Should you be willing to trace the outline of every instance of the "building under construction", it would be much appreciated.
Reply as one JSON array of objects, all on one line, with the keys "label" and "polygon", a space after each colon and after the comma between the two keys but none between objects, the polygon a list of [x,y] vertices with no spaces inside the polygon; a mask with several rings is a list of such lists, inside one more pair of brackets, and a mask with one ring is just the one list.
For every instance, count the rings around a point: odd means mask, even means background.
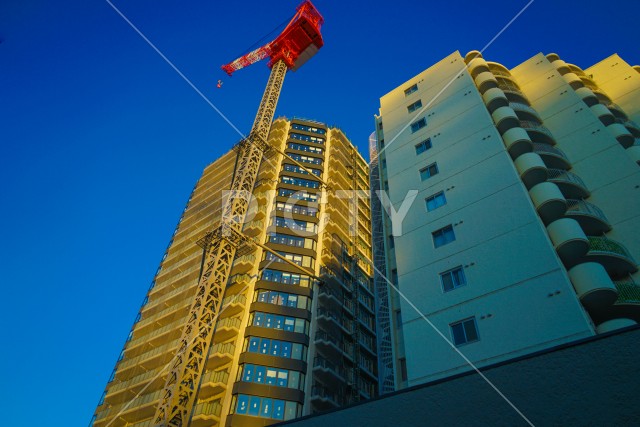
[{"label": "building under construction", "polygon": [[[341,130],[308,120],[280,118],[274,121],[268,139],[269,144],[286,154],[266,157],[262,161],[241,232],[288,260],[291,264],[266,249],[247,246],[237,252],[225,289],[206,362],[190,417],[191,427],[222,425],[263,425],[337,407],[377,395],[377,366],[373,284],[372,280],[368,165]],[[203,268],[203,247],[207,247],[206,233],[219,226],[226,198],[238,164],[238,147],[206,167],[189,200],[95,414],[94,426],[152,426],[181,339]],[[289,157],[306,166],[307,172],[291,161]],[[310,179],[309,172],[322,180]]]}]

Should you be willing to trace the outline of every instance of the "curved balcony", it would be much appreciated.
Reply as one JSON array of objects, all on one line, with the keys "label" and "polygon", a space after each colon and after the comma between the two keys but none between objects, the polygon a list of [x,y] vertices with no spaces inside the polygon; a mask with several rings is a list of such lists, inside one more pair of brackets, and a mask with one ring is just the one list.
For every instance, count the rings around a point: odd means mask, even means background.
[{"label": "curved balcony", "polygon": [[636,140],[635,144],[627,149],[626,151],[632,159],[634,161],[639,165],[640,165],[640,141]]},{"label": "curved balcony", "polygon": [[504,92],[499,88],[491,88],[486,91],[482,96],[485,104],[489,112],[492,113],[497,109],[501,107],[505,107],[509,105],[509,101],[506,96]]},{"label": "curved balcony", "polygon": [[580,77],[586,77],[586,75],[582,69],[574,64],[568,63],[567,64],[567,65],[570,71],[574,73]]},{"label": "curved balcony", "polygon": [[635,140],[634,136],[632,135],[626,127],[619,123],[613,123],[606,127],[607,129],[616,139],[624,148],[629,148],[634,144]]},{"label": "curved balcony", "polygon": [[618,298],[615,303],[614,308],[617,317],[630,318],[637,322],[640,322],[640,286],[633,279],[629,278],[625,280],[615,281],[614,284],[618,291]]},{"label": "curved balcony", "polygon": [[550,168],[567,170],[571,168],[571,164],[568,159],[566,155],[563,151],[548,144],[544,143],[533,143],[533,152],[537,153],[543,160],[545,164]]},{"label": "curved balcony", "polygon": [[567,209],[567,202],[559,189],[555,184],[548,182],[543,182],[536,185],[529,190],[529,194],[540,217],[545,225],[550,223],[562,217],[565,213]]},{"label": "curved balcony", "polygon": [[521,120],[520,123],[522,128],[526,130],[530,137],[532,141],[537,142],[545,143],[549,144],[554,145],[556,144],[555,140],[552,135],[548,128],[539,123],[532,121]]},{"label": "curved balcony", "polygon": [[637,323],[636,321],[631,319],[625,318],[618,318],[606,321],[600,324],[596,328],[596,333],[601,334],[623,328],[636,325]]},{"label": "curved balcony", "polygon": [[536,121],[543,122],[539,115],[537,111],[530,106],[524,103],[516,102],[511,102],[510,106],[516,113],[520,119],[530,121]]},{"label": "curved balcony", "polygon": [[623,124],[635,138],[640,138],[640,125],[631,120],[625,120],[620,124]]},{"label": "curved balcony", "polygon": [[598,89],[594,89],[592,90],[600,102],[604,104],[608,104],[612,102],[612,101],[605,93]]},{"label": "curved balcony", "polygon": [[[570,72],[570,69],[566,62],[558,58],[559,59],[554,59],[553,61],[550,60],[551,63],[561,75],[563,75]],[[556,54],[551,54],[554,55]],[[557,54],[556,57],[557,58]]]},{"label": "curved balcony", "polygon": [[578,74],[584,86],[592,90],[597,90],[598,88],[597,84],[589,77],[585,75],[581,75],[577,73],[575,74]]},{"label": "curved balcony", "polygon": [[569,199],[567,202],[567,209],[566,216],[574,219],[579,223],[587,235],[596,235],[611,231],[611,226],[607,218],[600,208],[595,205],[583,200]]},{"label": "curved balcony", "polygon": [[615,123],[615,116],[611,113],[607,107],[601,104],[596,104],[590,107],[591,111],[596,115],[605,126],[608,126]]},{"label": "curved balcony", "polygon": [[473,50],[467,53],[464,58],[465,63],[469,64],[471,61],[477,58],[483,58],[481,51]]},{"label": "curved balcony", "polygon": [[628,117],[624,111],[618,104],[611,102],[612,103],[607,103],[606,106],[616,118],[625,121],[629,120]]},{"label": "curved balcony", "polygon": [[585,184],[579,176],[565,170],[559,169],[548,169],[548,180],[554,183],[558,186],[565,197],[569,199],[582,199],[588,197],[590,193]]},{"label": "curved balcony", "polygon": [[578,94],[586,105],[590,107],[599,103],[599,101],[596,95],[589,88],[583,87],[575,90],[576,94]]},{"label": "curved balcony", "polygon": [[639,73],[640,73],[640,65],[634,65],[632,68]]},{"label": "curved balcony", "polygon": [[569,276],[576,292],[583,306],[591,312],[597,312],[609,308],[618,299],[618,291],[604,268],[601,264],[593,262],[588,262],[576,265],[568,271]]},{"label": "curved balcony", "polygon": [[494,75],[490,72],[483,72],[479,74],[474,80],[477,87],[480,93],[484,93],[487,89],[499,87],[497,81]]},{"label": "curved balcony", "polygon": [[560,258],[567,268],[571,268],[582,260],[589,248],[589,242],[587,237],[575,220],[567,218],[562,218],[553,222],[546,227],[550,238]]},{"label": "curved balcony", "polygon": [[584,86],[584,84],[580,78],[574,73],[573,72],[569,72],[562,75],[563,79],[574,89],[576,89],[580,88]]},{"label": "curved balcony", "polygon": [[547,169],[543,161],[540,156],[534,153],[524,153],[517,158],[514,163],[522,181],[528,189],[546,180],[548,175]]},{"label": "curved balcony", "polygon": [[612,277],[623,277],[638,271],[636,263],[626,248],[620,243],[605,237],[589,236],[588,241],[589,250],[587,254],[587,259],[593,261],[601,263]]},{"label": "curved balcony", "polygon": [[249,236],[255,236],[261,233],[265,228],[265,224],[264,220],[254,220],[256,221],[251,221],[245,224],[243,228],[243,233]]},{"label": "curved balcony", "polygon": [[545,56],[549,62],[553,63],[555,61],[561,59],[558,57],[560,56],[555,53],[548,53],[550,54],[546,54]]},{"label": "curved balcony", "polygon": [[516,127],[506,131],[502,136],[502,140],[512,159],[517,159],[521,155],[532,151],[533,147],[532,143],[526,131],[520,127]]},{"label": "curved balcony", "polygon": [[513,79],[513,78],[509,70],[501,64],[494,62],[487,62],[490,71],[496,76],[507,77],[505,78]]},{"label": "curved balcony", "polygon": [[475,79],[476,76],[481,73],[490,71],[487,62],[481,57],[476,57],[469,61],[467,66],[472,77]]},{"label": "curved balcony", "polygon": [[494,111],[491,115],[497,129],[499,130],[500,134],[504,134],[508,130],[520,126],[520,123],[518,117],[513,109],[509,107],[500,107]]}]

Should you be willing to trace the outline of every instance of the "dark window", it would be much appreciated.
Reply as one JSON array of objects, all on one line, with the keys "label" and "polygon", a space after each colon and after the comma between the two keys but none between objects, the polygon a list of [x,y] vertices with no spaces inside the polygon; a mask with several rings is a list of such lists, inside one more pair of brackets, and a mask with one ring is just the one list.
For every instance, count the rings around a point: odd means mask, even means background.
[{"label": "dark window", "polygon": [[400,365],[401,377],[402,381],[406,381],[408,377],[407,372],[406,360],[405,358],[401,358],[399,359]]},{"label": "dark window", "polygon": [[423,128],[427,126],[426,117],[425,119],[424,117],[419,120],[411,124],[411,129],[412,133],[414,133]]},{"label": "dark window", "polygon": [[415,145],[416,155],[418,155],[426,151],[432,147],[431,139],[427,138],[426,140],[422,141],[418,144]]},{"label": "dark window", "polygon": [[397,287],[398,285],[398,273],[397,269],[393,269],[392,272],[391,282]]},{"label": "dark window", "polygon": [[445,227],[435,231],[432,234],[433,242],[435,248],[445,245],[451,242],[455,241],[455,236],[452,225],[449,225]]},{"label": "dark window", "polygon": [[420,177],[422,181],[424,181],[433,176],[439,173],[437,163],[433,163],[420,170]]},{"label": "dark window", "polygon": [[419,100],[407,106],[408,112],[411,113],[417,110],[422,107],[422,103],[421,100]]},{"label": "dark window", "polygon": [[417,91],[418,89],[417,84],[413,84],[413,85],[406,89],[404,91],[405,96],[407,96]]},{"label": "dark window", "polygon": [[456,346],[480,340],[479,337],[475,317],[467,319],[451,324],[450,325],[453,341]]},{"label": "dark window", "polygon": [[466,285],[466,280],[462,266],[460,266],[453,269],[440,273],[440,278],[442,285],[443,292],[447,292],[459,287]]},{"label": "dark window", "polygon": [[446,204],[447,203],[446,198],[443,191],[441,191],[427,198],[426,199],[426,203],[427,211],[432,211]]},{"label": "dark window", "polygon": [[392,249],[395,247],[394,238],[393,234],[392,236],[391,234],[389,237],[389,248]]}]

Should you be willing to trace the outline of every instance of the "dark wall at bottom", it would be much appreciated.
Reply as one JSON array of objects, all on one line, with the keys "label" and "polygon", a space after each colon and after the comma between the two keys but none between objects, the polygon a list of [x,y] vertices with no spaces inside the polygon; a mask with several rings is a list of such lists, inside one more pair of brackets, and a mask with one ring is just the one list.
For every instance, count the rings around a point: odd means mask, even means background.
[{"label": "dark wall at bottom", "polygon": [[[640,326],[627,329],[577,342],[483,369],[483,373],[534,426],[640,426]],[[474,371],[451,378],[410,388],[375,400],[332,412],[277,424],[294,427],[389,426],[528,426],[528,422]]]}]

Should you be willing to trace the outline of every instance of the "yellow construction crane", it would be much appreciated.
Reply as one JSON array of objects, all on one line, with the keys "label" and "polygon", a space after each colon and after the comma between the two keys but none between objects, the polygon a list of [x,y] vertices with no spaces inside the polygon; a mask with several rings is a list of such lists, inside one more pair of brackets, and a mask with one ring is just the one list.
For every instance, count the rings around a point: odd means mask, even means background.
[{"label": "yellow construction crane", "polygon": [[275,40],[221,67],[230,75],[235,71],[268,57],[271,73],[249,136],[239,144],[237,164],[231,188],[230,196],[224,204],[221,225],[206,236],[205,259],[194,299],[181,335],[179,346],[165,383],[163,395],[156,410],[154,424],[163,427],[179,427],[186,426],[196,399],[198,388],[205,366],[225,288],[238,247],[249,242],[241,230],[264,153],[275,148],[268,146],[267,139],[287,69],[296,70],[324,45],[320,31],[323,19],[311,2],[307,0],[297,7],[297,12],[283,31]]}]

